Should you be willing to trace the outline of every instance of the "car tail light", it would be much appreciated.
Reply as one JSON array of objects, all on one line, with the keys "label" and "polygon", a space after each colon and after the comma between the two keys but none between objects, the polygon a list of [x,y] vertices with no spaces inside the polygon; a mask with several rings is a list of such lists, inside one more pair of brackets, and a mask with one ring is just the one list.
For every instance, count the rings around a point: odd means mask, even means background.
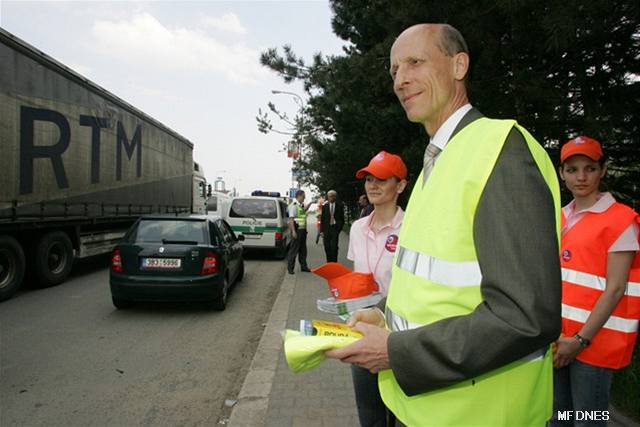
[{"label": "car tail light", "polygon": [[112,271],[119,273],[122,273],[123,271],[122,261],[121,254],[119,249],[115,249],[112,255],[111,263],[111,267]]},{"label": "car tail light", "polygon": [[280,232],[276,232],[275,235],[275,239],[277,240],[281,240],[283,238],[283,234]]},{"label": "car tail light", "polygon": [[213,274],[218,272],[218,257],[214,252],[208,251],[203,262],[203,266],[201,271],[201,275],[206,275]]}]

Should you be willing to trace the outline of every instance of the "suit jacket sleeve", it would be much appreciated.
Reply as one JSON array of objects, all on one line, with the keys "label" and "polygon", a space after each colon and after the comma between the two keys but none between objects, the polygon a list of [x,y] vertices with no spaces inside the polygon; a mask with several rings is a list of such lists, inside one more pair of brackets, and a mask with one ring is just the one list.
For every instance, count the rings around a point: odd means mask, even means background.
[{"label": "suit jacket sleeve", "polygon": [[509,135],[480,199],[473,225],[475,245],[482,275],[481,290],[483,301],[471,314],[448,318],[420,328],[390,334],[388,344],[391,367],[400,386],[407,395],[415,395],[467,380],[512,362],[547,346],[559,336],[561,283],[558,248],[552,195],[536,165],[520,132],[514,129]]},{"label": "suit jacket sleeve", "polygon": [[344,212],[345,208],[344,203],[340,202],[336,203],[336,213],[334,213],[334,215],[336,222],[337,227],[339,231],[341,231],[344,225],[345,220],[344,216]]},{"label": "suit jacket sleeve", "polygon": [[329,207],[328,202],[323,205],[321,212],[321,232],[326,233],[328,225],[328,217]]}]

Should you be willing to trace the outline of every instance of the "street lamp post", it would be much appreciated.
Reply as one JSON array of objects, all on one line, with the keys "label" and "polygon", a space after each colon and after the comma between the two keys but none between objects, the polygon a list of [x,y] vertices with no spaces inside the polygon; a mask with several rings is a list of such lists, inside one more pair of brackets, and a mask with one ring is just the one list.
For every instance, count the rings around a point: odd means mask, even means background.
[{"label": "street lamp post", "polygon": [[[289,95],[294,97],[296,103],[301,110],[305,103],[302,97],[296,93],[287,91],[275,90],[271,90],[271,94],[280,94]],[[295,176],[295,157],[292,157],[291,178],[291,188],[294,188],[296,181],[299,185],[298,177]],[[300,157],[301,155],[301,147],[299,147],[300,151]]]},{"label": "street lamp post", "polygon": [[296,102],[301,109],[304,105],[304,101],[301,96],[293,92],[276,90],[271,90],[272,94],[283,94],[290,95],[296,98]]}]

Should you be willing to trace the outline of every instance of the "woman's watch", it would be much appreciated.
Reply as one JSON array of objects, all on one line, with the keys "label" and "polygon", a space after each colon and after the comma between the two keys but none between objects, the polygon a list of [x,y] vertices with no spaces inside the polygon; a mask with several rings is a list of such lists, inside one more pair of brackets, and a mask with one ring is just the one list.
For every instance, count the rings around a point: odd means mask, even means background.
[{"label": "woman's watch", "polygon": [[577,332],[574,336],[575,339],[579,342],[581,347],[585,348],[589,346],[591,344],[591,340],[588,339],[582,336],[578,333]]}]

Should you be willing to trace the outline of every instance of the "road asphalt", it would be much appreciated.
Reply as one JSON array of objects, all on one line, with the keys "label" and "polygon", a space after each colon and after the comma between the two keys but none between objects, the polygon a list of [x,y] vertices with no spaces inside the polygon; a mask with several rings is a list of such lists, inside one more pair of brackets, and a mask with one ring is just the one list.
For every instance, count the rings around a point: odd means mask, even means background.
[{"label": "road asphalt", "polygon": [[228,418],[230,410],[224,402],[237,396],[250,365],[286,269],[284,263],[267,256],[262,258],[251,256],[246,259],[246,276],[230,293],[226,310],[221,312],[196,304],[138,304],[126,310],[118,310],[112,305],[108,279],[108,258],[95,265],[79,264],[68,281],[58,286],[45,289],[27,289],[0,305],[0,426],[50,427],[55,426],[76,427],[99,426],[111,427],[156,426],[214,426]]}]

